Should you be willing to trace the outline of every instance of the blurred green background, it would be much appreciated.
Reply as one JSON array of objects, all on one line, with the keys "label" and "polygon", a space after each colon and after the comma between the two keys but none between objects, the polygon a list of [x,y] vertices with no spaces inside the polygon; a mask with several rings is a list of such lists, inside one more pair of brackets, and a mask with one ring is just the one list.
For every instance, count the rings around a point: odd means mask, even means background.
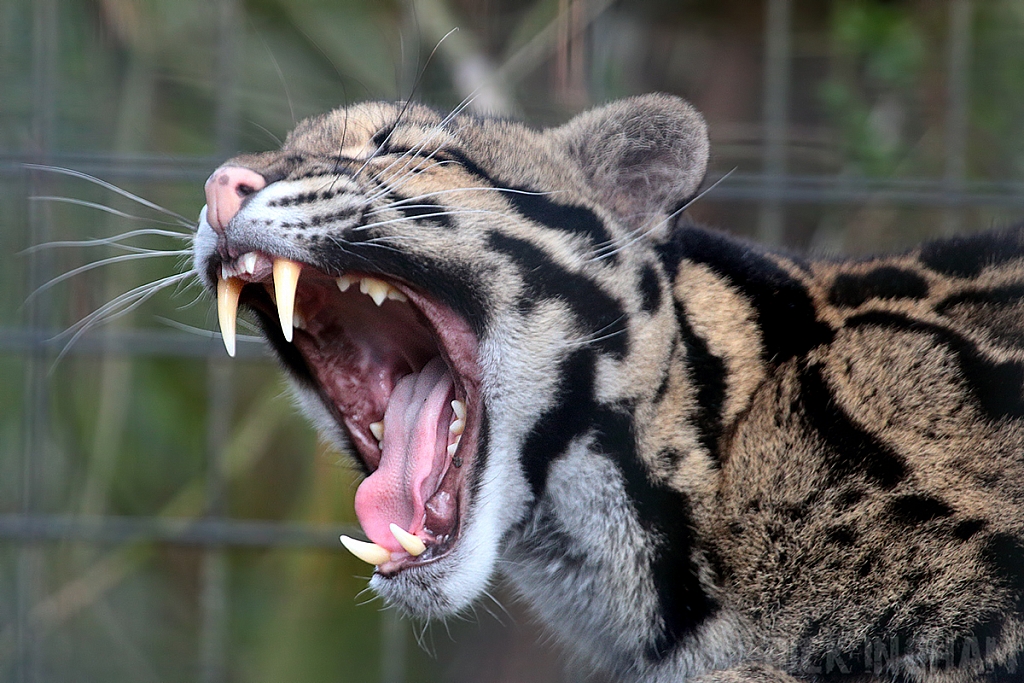
[{"label": "blurred green background", "polygon": [[[202,182],[220,160],[234,153],[274,147],[299,118],[365,98],[414,98],[447,110],[475,92],[472,107],[549,125],[608,99],[657,90],[685,95],[707,114],[712,138],[711,178],[728,177],[690,209],[695,218],[734,233],[811,251],[854,254],[901,247],[927,237],[1010,224],[1024,215],[1024,4],[1018,0],[635,0],[364,0],[1,0],[0,5],[0,544],[0,681],[41,681],[583,681],[585,670],[566,660],[502,589],[466,619],[427,628],[400,622],[362,591],[369,570],[336,546],[337,531],[353,524],[353,477],[345,457],[320,444],[292,407],[278,373],[255,341],[241,343],[240,358],[229,363],[215,338],[211,301],[187,276],[158,291],[135,289],[188,269],[188,225],[85,179],[39,169],[37,163],[89,173],[192,221],[203,204]],[[80,321],[126,292],[136,291],[109,318],[66,346]],[[181,236],[141,235],[113,245],[33,246],[105,238],[155,227]],[[139,255],[87,270],[31,296],[44,282],[105,258]]]}]

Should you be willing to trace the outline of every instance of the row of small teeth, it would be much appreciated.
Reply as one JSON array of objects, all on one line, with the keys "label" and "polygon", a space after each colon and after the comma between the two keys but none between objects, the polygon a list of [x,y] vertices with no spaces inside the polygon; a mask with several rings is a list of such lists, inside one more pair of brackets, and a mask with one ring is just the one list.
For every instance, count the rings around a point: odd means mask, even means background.
[{"label": "row of small teeth", "polygon": [[[392,560],[392,555],[389,551],[375,543],[356,540],[343,534],[339,540],[350,552],[358,558],[372,565],[379,565]],[[422,539],[392,522],[389,528],[397,541],[406,552],[415,557],[420,555],[426,550],[426,546]]]},{"label": "row of small teeth", "polygon": [[[451,405],[454,412],[455,418],[449,426],[449,433],[456,437],[454,442],[447,447],[447,452],[450,457],[454,456],[459,444],[465,428],[466,416],[466,406],[464,402],[460,400],[452,400]],[[377,441],[378,446],[382,448],[382,444],[385,426],[383,421],[380,421],[369,424],[369,430]]]},{"label": "row of small teeth", "polygon": [[381,306],[386,299],[396,300],[402,302],[406,302],[407,298],[404,294],[386,282],[370,277],[355,278],[344,275],[337,278],[336,283],[340,291],[345,292],[358,280],[360,293],[369,295],[377,306]]},{"label": "row of small teeth", "polygon": [[[236,349],[236,328],[238,300],[245,282],[238,277],[243,274],[254,274],[258,254],[250,252],[238,258],[232,266],[222,262],[217,291],[219,324],[225,347],[229,356],[234,357]],[[285,341],[292,341],[294,327],[305,329],[306,322],[301,313],[295,310],[295,295],[302,264],[283,258],[276,258],[273,263],[274,294]],[[371,277],[354,278],[344,275],[335,280],[340,291],[345,292],[358,281],[360,292],[368,295],[378,307],[387,299],[405,302],[408,297],[387,282]]]}]

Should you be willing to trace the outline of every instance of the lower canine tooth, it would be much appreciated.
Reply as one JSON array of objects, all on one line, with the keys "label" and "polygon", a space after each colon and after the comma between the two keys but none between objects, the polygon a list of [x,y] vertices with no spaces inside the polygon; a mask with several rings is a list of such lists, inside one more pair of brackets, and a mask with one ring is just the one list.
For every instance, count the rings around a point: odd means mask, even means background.
[{"label": "lower canine tooth", "polygon": [[425,551],[426,547],[422,539],[410,533],[394,523],[391,523],[390,529],[395,538],[399,543],[410,555],[419,556]]},{"label": "lower canine tooth", "polygon": [[273,276],[276,301],[283,333],[285,340],[291,342],[293,337],[293,317],[295,294],[297,284],[302,266],[297,262],[282,258],[274,259],[273,270]]},{"label": "lower canine tooth", "polygon": [[217,287],[217,299],[219,324],[224,345],[229,356],[234,357],[236,346],[236,329],[237,309],[240,293],[244,285],[243,281],[237,278],[219,279]]},{"label": "lower canine tooth", "polygon": [[340,538],[341,543],[354,555],[365,562],[374,565],[379,565],[390,560],[391,556],[390,552],[374,543],[361,541],[342,535]]},{"label": "lower canine tooth", "polygon": [[382,421],[369,424],[369,429],[378,442],[382,441],[384,433],[384,423]]}]

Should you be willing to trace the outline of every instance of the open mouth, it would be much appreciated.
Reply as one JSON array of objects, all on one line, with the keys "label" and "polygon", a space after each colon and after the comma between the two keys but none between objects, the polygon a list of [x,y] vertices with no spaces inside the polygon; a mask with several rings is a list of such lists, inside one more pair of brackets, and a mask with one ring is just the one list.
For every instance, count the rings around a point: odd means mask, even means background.
[{"label": "open mouth", "polygon": [[367,476],[355,493],[356,514],[370,544],[343,537],[342,542],[356,555],[374,565],[385,576],[443,558],[456,544],[468,499],[468,483],[476,451],[480,411],[477,339],[464,320],[436,298],[396,278],[355,272],[333,275],[304,264],[255,251],[221,263],[218,281],[218,312],[226,348],[234,356],[236,311],[240,301],[256,311],[271,342],[294,375],[314,389],[335,421],[344,429]]}]

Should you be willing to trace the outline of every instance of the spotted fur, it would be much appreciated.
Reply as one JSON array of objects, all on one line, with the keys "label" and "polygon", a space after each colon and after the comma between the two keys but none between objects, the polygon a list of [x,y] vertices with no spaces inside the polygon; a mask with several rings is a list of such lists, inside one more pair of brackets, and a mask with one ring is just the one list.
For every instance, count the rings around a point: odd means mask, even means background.
[{"label": "spotted fur", "polygon": [[[291,258],[332,277],[351,270],[392,278],[434,296],[464,319],[477,337],[483,411],[468,488],[470,500],[456,547],[439,561],[371,580],[383,597],[417,615],[438,616],[462,609],[479,596],[499,569],[563,643],[617,680],[729,682],[833,681],[970,682],[1023,680],[1024,612],[1024,246],[1020,230],[933,242],[902,254],[861,260],[812,260],[773,252],[676,219],[703,179],[709,150],[704,122],[688,104],[669,96],[647,96],[606,105],[554,129],[539,132],[513,122],[457,113],[447,116],[418,105],[372,103],[339,110],[300,124],[279,151],[239,157],[227,163],[259,172],[268,186],[246,198],[225,232],[199,230],[195,269],[212,288],[221,262],[249,250]],[[291,371],[301,402],[327,434],[344,446],[349,441],[333,410],[266,310],[255,307],[268,338]]]}]

